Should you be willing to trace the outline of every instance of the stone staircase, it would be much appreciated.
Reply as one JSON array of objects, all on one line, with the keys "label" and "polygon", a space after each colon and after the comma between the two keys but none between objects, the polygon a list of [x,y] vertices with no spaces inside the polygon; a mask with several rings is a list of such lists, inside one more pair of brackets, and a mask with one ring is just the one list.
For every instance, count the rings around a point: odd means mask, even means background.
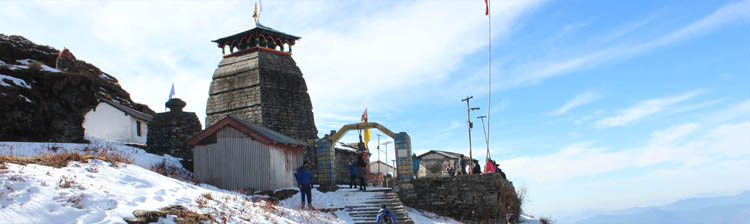
[{"label": "stone staircase", "polygon": [[355,224],[377,224],[376,220],[381,204],[385,204],[388,210],[394,213],[397,223],[413,224],[414,222],[407,214],[404,207],[397,194],[388,190],[375,190],[375,192],[382,192],[382,194],[374,197],[366,202],[362,205],[346,206],[345,208],[349,215],[353,219]]}]

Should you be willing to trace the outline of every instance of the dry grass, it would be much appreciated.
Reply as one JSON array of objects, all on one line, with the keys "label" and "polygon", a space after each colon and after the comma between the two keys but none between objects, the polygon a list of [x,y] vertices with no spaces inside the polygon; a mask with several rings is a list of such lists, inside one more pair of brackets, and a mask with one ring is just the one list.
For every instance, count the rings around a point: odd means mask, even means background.
[{"label": "dry grass", "polygon": [[167,164],[166,160],[161,160],[163,161],[150,167],[150,170],[165,176],[182,181],[197,184],[201,183],[189,172],[176,166]]},{"label": "dry grass", "polygon": [[42,63],[41,63],[37,61],[33,61],[28,64],[28,67],[30,70],[39,71],[43,69]]},{"label": "dry grass", "polygon": [[74,161],[83,163],[87,163],[89,159],[97,159],[109,162],[115,167],[117,167],[122,164],[132,164],[133,162],[131,158],[116,154],[109,154],[106,149],[94,154],[86,154],[72,153],[46,154],[37,156],[29,157],[0,156],[0,163],[12,163],[22,165],[35,164],[57,168],[67,167],[69,162]]},{"label": "dry grass", "polygon": [[203,196],[203,197],[209,200],[213,200],[213,197],[211,193],[205,193],[201,195]]},{"label": "dry grass", "polygon": [[206,208],[207,202],[208,204],[207,200],[206,200],[202,198],[198,198],[197,200],[196,198],[196,203],[197,203],[199,208],[202,208],[200,209]]}]

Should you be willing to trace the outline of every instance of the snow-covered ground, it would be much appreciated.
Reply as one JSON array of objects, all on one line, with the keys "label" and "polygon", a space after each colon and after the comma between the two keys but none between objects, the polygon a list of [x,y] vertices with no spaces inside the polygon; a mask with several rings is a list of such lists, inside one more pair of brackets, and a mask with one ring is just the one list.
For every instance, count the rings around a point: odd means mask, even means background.
[{"label": "snow-covered ground", "polygon": [[[379,192],[358,192],[348,189],[325,193],[313,190],[313,205],[320,209],[331,209],[335,212],[326,212],[318,210],[300,210],[300,197],[299,193],[275,205],[263,201],[257,196],[249,196],[203,184],[198,185],[167,177],[152,171],[148,168],[163,161],[179,167],[179,159],[150,154],[141,149],[127,146],[117,143],[96,140],[91,144],[80,144],[0,142],[0,155],[29,156],[53,153],[72,152],[96,154],[95,151],[105,149],[109,152],[131,157],[135,163],[115,166],[108,162],[92,159],[85,162],[70,162],[67,167],[56,168],[32,164],[26,166],[8,163],[0,167],[0,223],[123,223],[123,218],[133,218],[133,210],[154,210],[173,205],[181,205],[192,211],[210,215],[219,222],[236,223],[353,223],[346,211],[334,209],[363,203]],[[417,223],[459,223],[454,220],[408,208],[407,213]],[[170,223],[173,217],[167,217],[162,223]]]}]

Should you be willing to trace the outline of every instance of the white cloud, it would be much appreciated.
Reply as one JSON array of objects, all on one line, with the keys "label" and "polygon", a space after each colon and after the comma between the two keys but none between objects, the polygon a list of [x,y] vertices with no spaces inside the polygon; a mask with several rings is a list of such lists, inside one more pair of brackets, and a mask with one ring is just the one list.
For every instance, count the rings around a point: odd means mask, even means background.
[{"label": "white cloud", "polygon": [[[335,109],[341,112],[357,112],[338,107],[338,105],[360,105],[367,104],[374,108],[380,108],[385,111],[396,111],[400,105],[404,105],[436,92],[443,87],[430,86],[448,78],[449,74],[457,68],[462,58],[486,46],[486,18],[482,13],[476,14],[477,5],[458,1],[423,1],[421,2],[405,2],[392,9],[352,18],[352,25],[343,29],[336,27],[317,27],[304,31],[305,34],[295,50],[295,57],[301,69],[305,73],[316,112]],[[516,18],[536,5],[538,1],[502,1],[493,5],[493,11],[499,12],[493,18],[494,36],[503,36]],[[464,16],[460,19],[450,16],[459,14]],[[331,86],[331,80],[336,80],[336,86]]]},{"label": "white cloud", "polygon": [[602,97],[599,93],[592,91],[585,91],[567,102],[561,107],[558,109],[552,112],[551,114],[556,115],[561,115],[565,113],[569,110],[592,102]]},{"label": "white cloud", "polygon": [[[532,61],[514,68],[510,68],[497,88],[502,89],[538,83],[545,79],[561,75],[574,70],[586,67],[590,67],[625,57],[629,57],[646,52],[656,48],[703,35],[725,25],[736,22],[745,23],[750,22],[750,0],[730,3],[695,22],[675,30],[660,37],[645,42],[632,44],[609,44],[597,49],[583,54],[573,55],[559,59]],[[615,39],[627,32],[632,32],[650,19],[646,19],[616,31],[606,38]],[[501,67],[493,70],[502,71]]]},{"label": "white cloud", "polygon": [[[565,147],[555,153],[531,157],[526,156],[502,161],[502,168],[515,177],[539,184],[550,184],[563,182],[578,177],[593,176],[610,172],[667,163],[692,164],[699,160],[705,160],[705,158],[722,158],[728,156],[734,157],[750,155],[750,151],[745,150],[750,146],[750,140],[745,133],[750,133],[750,121],[739,123],[720,125],[699,133],[700,124],[689,123],[671,127],[653,132],[651,140],[643,146],[618,150],[611,150],[607,147],[598,147],[590,142],[580,142]],[[694,134],[698,136],[685,138]]]},{"label": "white cloud", "polygon": [[702,90],[696,90],[689,92],[677,96],[653,99],[643,101],[631,107],[621,110],[615,115],[598,120],[594,125],[598,128],[623,126],[665,110],[676,104],[692,98],[702,93]]},{"label": "white cloud", "polygon": [[675,126],[671,127],[664,130],[660,130],[654,131],[653,136],[653,143],[668,143],[684,137],[688,135],[700,126],[695,123],[688,123],[683,125]]},{"label": "white cloud", "polygon": [[[293,4],[270,2],[264,4],[263,24],[302,37],[294,49],[294,58],[305,75],[315,114],[359,114],[363,104],[378,109],[386,115],[429,93],[424,85],[443,79],[460,64],[462,58],[486,46],[486,18],[482,12],[482,2],[430,1],[408,2],[381,2],[341,3],[337,1],[306,1]],[[0,24],[0,29],[21,34],[39,43],[49,44],[57,48],[68,47],[79,58],[96,65],[119,79],[122,86],[131,93],[135,101],[147,104],[160,112],[171,83],[175,82],[178,95],[189,104],[185,110],[194,110],[203,121],[205,114],[205,106],[211,75],[221,59],[220,50],[209,41],[237,31],[251,23],[252,2],[234,1],[211,2],[189,1],[179,4],[170,2],[114,1],[44,2],[22,1],[0,9],[0,18],[8,22]],[[538,0],[496,2],[493,6],[493,36],[503,36],[516,18],[539,4]],[[322,116],[317,120],[322,124],[339,121]],[[22,14],[35,16],[21,16],[16,12],[35,12]],[[465,15],[458,19],[450,15]]]},{"label": "white cloud", "polygon": [[729,121],[735,119],[745,118],[746,119],[750,119],[750,100],[746,100],[735,104],[710,116],[709,120],[712,122],[720,122]]}]

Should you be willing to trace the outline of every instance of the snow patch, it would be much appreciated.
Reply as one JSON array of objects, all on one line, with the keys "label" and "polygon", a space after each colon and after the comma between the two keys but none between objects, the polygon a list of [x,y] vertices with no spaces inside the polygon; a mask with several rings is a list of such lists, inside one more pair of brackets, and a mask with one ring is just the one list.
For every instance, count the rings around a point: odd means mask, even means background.
[{"label": "snow patch", "polygon": [[55,68],[50,67],[46,65],[42,64],[42,69],[43,71],[52,72],[56,72],[58,73],[62,71]]},{"label": "snow patch", "polygon": [[22,60],[17,60],[15,61],[24,65],[27,65],[34,60],[30,59],[20,59]]},{"label": "snow patch", "polygon": [[10,80],[14,85],[19,86],[26,88],[31,88],[31,86],[23,80],[18,78],[6,75],[0,74],[0,86],[5,86],[9,87],[12,85],[4,80]]},{"label": "snow patch", "polygon": [[[20,63],[27,66],[23,66],[23,69],[28,69],[28,65],[32,62],[36,61],[32,59],[22,59],[20,60],[16,60],[16,62]],[[42,63],[39,63],[42,65],[42,69],[43,71],[52,72],[61,72],[60,70],[50,67]],[[18,66],[16,67],[20,67],[22,66]],[[12,70],[14,70],[13,68]]]},{"label": "snow patch", "polygon": [[33,101],[32,101],[27,97],[23,95],[18,95],[21,97],[27,102],[29,103],[33,103]]}]

